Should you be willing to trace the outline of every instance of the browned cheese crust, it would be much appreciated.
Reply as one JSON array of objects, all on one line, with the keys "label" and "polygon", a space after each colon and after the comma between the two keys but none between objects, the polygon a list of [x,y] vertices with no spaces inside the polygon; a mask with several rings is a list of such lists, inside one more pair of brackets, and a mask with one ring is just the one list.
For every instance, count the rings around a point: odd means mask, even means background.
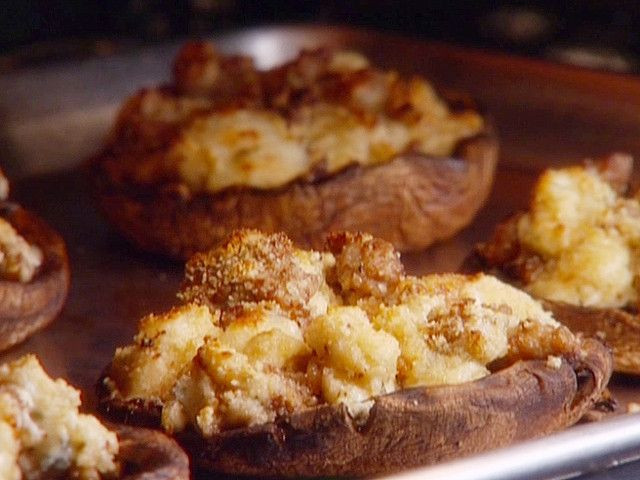
[{"label": "browned cheese crust", "polygon": [[69,290],[70,273],[65,243],[59,234],[53,230],[41,219],[32,213],[10,202],[0,202],[0,213],[28,242],[40,248],[43,254],[43,263],[35,277],[29,283],[0,279],[0,351],[23,341],[32,334],[48,325],[62,309]]},{"label": "browned cheese crust", "polygon": [[[640,317],[636,309],[582,307],[562,302],[541,299],[544,306],[553,313],[554,317],[575,332],[600,339],[612,349],[615,371],[634,374],[640,374]],[[520,287],[526,285],[542,265],[542,259],[519,242],[517,234],[517,225],[522,211],[498,225],[492,238],[485,243],[478,245],[474,251],[464,262],[462,271],[469,273],[483,271],[496,275],[503,280]],[[632,160],[628,155],[614,154],[599,160],[596,164],[600,174],[620,195],[628,192],[633,166]]]},{"label": "browned cheese crust", "polygon": [[[214,193],[194,191],[176,177],[166,153],[178,140],[182,126],[207,112],[196,107],[182,124],[155,123],[141,118],[141,104],[150,92],[169,98],[200,98],[204,91],[216,110],[268,104],[277,111],[281,103],[288,105],[315,101],[313,87],[303,94],[280,89],[286,67],[270,71],[259,85],[250,60],[243,57],[220,57],[221,68],[237,75],[234,83],[223,75],[213,87],[205,82],[208,55],[215,55],[202,46],[186,47],[175,63],[175,84],[156,90],[146,90],[129,100],[121,112],[112,137],[105,149],[88,163],[88,170],[95,186],[97,203],[108,220],[124,235],[141,249],[181,258],[217,245],[235,228],[255,228],[267,232],[285,231],[295,243],[305,247],[320,248],[327,233],[342,230],[365,231],[391,242],[400,251],[419,250],[451,236],[470,223],[487,198],[492,184],[498,153],[497,140],[487,120],[478,134],[460,141],[449,156],[429,156],[410,149],[383,163],[350,167],[331,174],[322,173],[322,168],[275,188],[260,189],[249,186],[230,187]],[[371,73],[367,70],[346,84],[328,82],[322,94],[343,102],[340,92],[365,79]],[[451,110],[478,110],[470,100],[457,96],[448,102]],[[300,58],[311,63],[328,54],[321,51]]]},{"label": "browned cheese crust", "polygon": [[188,457],[175,441],[163,434],[153,430],[122,425],[108,424],[109,429],[113,431],[118,435],[119,443],[119,449],[118,460],[121,466],[121,474],[118,480],[186,480],[190,478]]}]

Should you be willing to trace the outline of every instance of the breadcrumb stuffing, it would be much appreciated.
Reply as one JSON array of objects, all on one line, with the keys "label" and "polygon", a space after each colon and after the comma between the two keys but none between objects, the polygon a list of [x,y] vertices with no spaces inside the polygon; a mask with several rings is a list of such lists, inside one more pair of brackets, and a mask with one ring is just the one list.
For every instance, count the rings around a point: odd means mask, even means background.
[{"label": "breadcrumb stuffing", "polygon": [[126,397],[139,397],[154,401],[163,399],[170,392],[178,377],[189,365],[207,337],[214,337],[220,332],[216,324],[220,314],[212,314],[209,308],[187,304],[160,315],[150,315],[142,319],[133,344],[117,349],[110,370],[110,379],[116,382],[121,393]]},{"label": "breadcrumb stuffing", "polygon": [[223,310],[240,307],[244,304],[265,301],[275,302],[285,309],[304,309],[313,296],[317,294],[323,282],[323,272],[327,259],[317,252],[305,252],[294,248],[290,239],[283,234],[265,236],[257,231],[249,230],[243,230],[234,232],[223,245],[207,252],[197,254],[188,261],[185,270],[185,279],[180,295],[183,301],[196,303]]},{"label": "breadcrumb stuffing", "polygon": [[396,369],[400,350],[397,340],[385,331],[374,328],[364,311],[357,307],[349,306],[331,307],[327,313],[312,320],[305,332],[305,341],[315,354],[312,360],[313,364],[310,368],[320,370],[321,396],[326,402],[334,404],[338,403],[355,404],[365,401],[374,396],[394,391],[396,387]]},{"label": "breadcrumb stuffing", "polygon": [[117,351],[113,364],[117,370],[111,378],[118,393],[128,399],[155,399],[162,404],[162,425],[171,433],[192,426],[208,437],[221,431],[268,422],[322,404],[344,404],[359,423],[365,421],[373,398],[396,390],[423,385],[455,384],[488,376],[490,364],[532,358],[547,359],[573,350],[578,341],[530,296],[488,275],[467,276],[454,274],[407,277],[391,244],[361,233],[338,233],[329,237],[327,253],[296,249],[284,235],[245,230],[234,233],[222,247],[197,255],[188,262],[181,298],[186,304],[175,312],[142,322],[135,343]]},{"label": "breadcrumb stuffing", "polygon": [[400,260],[400,255],[389,242],[375,238],[368,234],[345,232],[331,234],[327,239],[327,244],[330,251],[334,256],[336,265],[334,271],[336,275],[334,281],[338,283],[343,295],[352,296],[357,299],[370,297],[383,298],[388,295],[405,275],[404,268]]},{"label": "breadcrumb stuffing", "polygon": [[627,413],[633,414],[638,413],[640,412],[640,404],[635,402],[629,402],[627,406]]}]

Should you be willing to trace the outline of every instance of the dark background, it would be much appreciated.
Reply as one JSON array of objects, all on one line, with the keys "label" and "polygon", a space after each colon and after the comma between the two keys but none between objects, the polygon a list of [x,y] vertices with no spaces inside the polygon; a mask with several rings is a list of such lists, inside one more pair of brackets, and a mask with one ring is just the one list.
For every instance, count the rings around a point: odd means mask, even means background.
[{"label": "dark background", "polygon": [[440,0],[413,1],[389,0],[272,1],[206,0],[113,0],[0,0],[0,68],[5,70],[61,58],[109,54],[145,44],[251,26],[278,23],[309,23],[347,24],[395,32],[410,36],[534,56],[596,68],[636,73],[640,71],[640,2],[632,0],[527,1],[523,2]]}]

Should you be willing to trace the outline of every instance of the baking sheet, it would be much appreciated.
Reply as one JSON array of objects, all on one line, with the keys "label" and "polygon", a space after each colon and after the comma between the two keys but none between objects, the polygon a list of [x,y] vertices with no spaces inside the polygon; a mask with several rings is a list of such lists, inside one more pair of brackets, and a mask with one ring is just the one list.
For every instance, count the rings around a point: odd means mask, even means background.
[{"label": "baking sheet", "polygon": [[[162,311],[172,305],[182,274],[182,265],[138,252],[116,235],[92,208],[90,193],[78,165],[99,147],[123,98],[143,85],[157,84],[168,78],[171,59],[179,44],[154,47],[105,59],[63,63],[0,76],[0,163],[15,180],[13,198],[42,215],[63,235],[68,244],[72,267],[72,285],[69,300],[61,316],[46,330],[0,357],[0,362],[31,352],[37,353],[51,374],[64,377],[81,389],[89,409],[95,408],[94,383],[116,347],[130,341],[141,315]],[[502,139],[501,161],[491,199],[472,225],[453,239],[426,251],[402,256],[411,274],[455,270],[476,242],[488,237],[496,223],[526,204],[535,175],[542,167],[574,162],[582,158],[618,150],[640,155],[640,80],[633,77],[614,75],[432,44],[361,31],[315,27],[280,27],[231,33],[215,38],[224,50],[254,54],[262,67],[269,67],[295,55],[299,48],[308,48],[322,44],[343,45],[363,51],[380,64],[430,75],[438,85],[469,91],[490,111]],[[578,443],[577,453],[591,447],[601,452],[605,460],[584,463],[578,454],[566,458],[579,462],[578,471],[605,466],[639,452],[640,434],[637,417],[615,420],[628,441],[623,446],[576,427],[554,444],[559,449]],[[623,405],[630,401],[640,402],[640,379],[616,375],[611,388]],[[505,465],[499,457],[472,457],[465,468]],[[524,465],[511,462],[500,478],[520,478]],[[526,445],[525,454],[562,451]],[[547,477],[560,472],[542,471]]]}]

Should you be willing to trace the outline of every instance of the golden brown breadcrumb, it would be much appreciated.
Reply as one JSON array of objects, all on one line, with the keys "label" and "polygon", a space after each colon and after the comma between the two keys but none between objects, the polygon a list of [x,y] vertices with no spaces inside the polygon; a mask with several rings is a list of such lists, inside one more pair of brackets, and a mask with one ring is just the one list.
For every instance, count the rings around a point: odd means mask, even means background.
[{"label": "golden brown breadcrumb", "polygon": [[293,309],[303,307],[318,289],[322,280],[322,271],[316,271],[305,266],[295,255],[295,250],[291,241],[283,234],[276,234],[266,237],[256,231],[243,230],[233,233],[224,244],[215,249],[194,255],[186,264],[184,281],[180,295],[183,301],[207,305],[212,308],[226,309],[240,306],[246,302],[273,301],[285,309]]},{"label": "golden brown breadcrumb", "polygon": [[190,42],[183,46],[174,60],[173,71],[173,77],[176,88],[182,95],[197,96],[203,96],[213,98],[220,107],[228,104],[243,105],[248,105],[261,101],[261,84],[258,72],[254,65],[253,60],[249,57],[237,55],[226,56],[219,53],[212,44],[199,42]]},{"label": "golden brown breadcrumb", "polygon": [[546,325],[535,322],[524,321],[518,326],[516,333],[510,338],[508,358],[513,359],[518,359],[527,360],[531,359],[542,358],[546,355],[550,355],[569,354],[575,351],[579,345],[575,337],[567,327]]}]

